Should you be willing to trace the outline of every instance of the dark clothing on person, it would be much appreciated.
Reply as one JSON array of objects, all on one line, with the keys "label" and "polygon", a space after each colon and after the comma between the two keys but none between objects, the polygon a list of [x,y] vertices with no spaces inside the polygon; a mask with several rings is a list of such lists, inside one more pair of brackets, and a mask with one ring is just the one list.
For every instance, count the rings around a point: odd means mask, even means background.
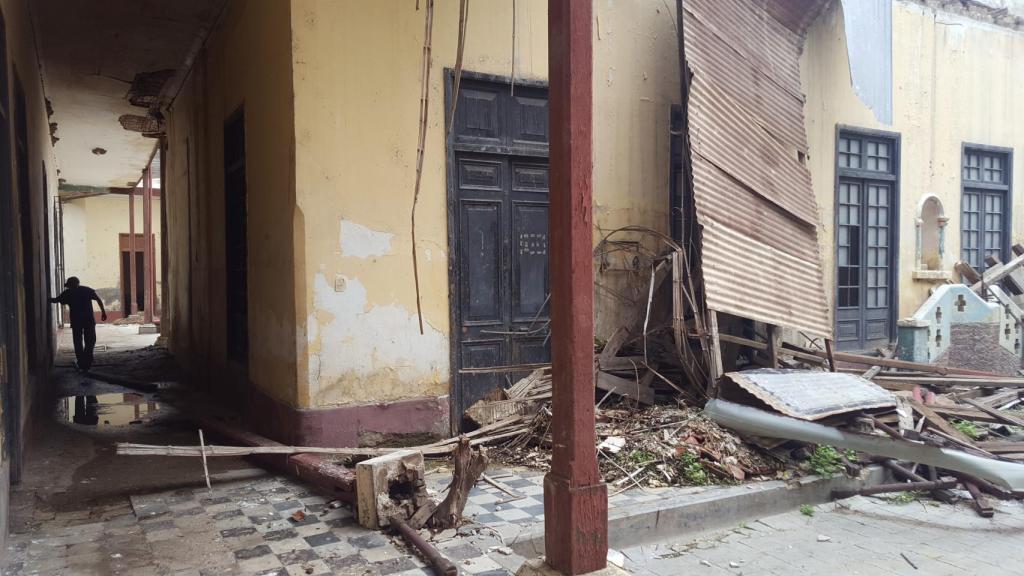
[{"label": "dark clothing on person", "polygon": [[70,322],[72,330],[73,342],[78,368],[83,371],[89,371],[93,362],[93,352],[96,340],[96,326],[92,302],[100,299],[95,291],[87,286],[80,285],[66,289],[54,300],[61,304],[69,306],[70,310]]},{"label": "dark clothing on person", "polygon": [[93,353],[96,340],[96,327],[94,322],[83,326],[76,326],[72,325],[72,330],[73,342],[78,368],[83,371],[89,371],[93,362]]},{"label": "dark clothing on person", "polygon": [[100,300],[97,294],[93,289],[83,285],[71,288],[67,288],[55,299],[57,302],[70,308],[70,323],[72,327],[83,327],[87,325],[95,325],[95,320],[92,302]]}]

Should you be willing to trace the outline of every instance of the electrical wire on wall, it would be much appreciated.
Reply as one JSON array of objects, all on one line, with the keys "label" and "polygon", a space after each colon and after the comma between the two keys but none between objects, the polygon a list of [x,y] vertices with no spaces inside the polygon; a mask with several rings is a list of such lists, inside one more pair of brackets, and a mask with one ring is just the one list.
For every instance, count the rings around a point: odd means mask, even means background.
[{"label": "electrical wire on wall", "polygon": [[423,58],[421,70],[421,92],[419,112],[419,129],[417,150],[416,171],[413,202],[411,212],[411,232],[413,271],[415,288],[417,312],[420,334],[424,334],[420,287],[419,282],[416,235],[416,211],[421,181],[427,126],[427,119],[429,100],[429,81],[431,65],[431,50],[434,0],[426,0],[425,19],[425,32],[423,48]]},{"label": "electrical wire on wall", "polygon": [[449,117],[449,122],[446,135],[451,133],[455,122],[455,115],[458,99],[463,66],[463,59],[468,18],[469,0],[460,0],[460,9],[459,32],[457,49],[456,62],[454,73],[452,99]]}]

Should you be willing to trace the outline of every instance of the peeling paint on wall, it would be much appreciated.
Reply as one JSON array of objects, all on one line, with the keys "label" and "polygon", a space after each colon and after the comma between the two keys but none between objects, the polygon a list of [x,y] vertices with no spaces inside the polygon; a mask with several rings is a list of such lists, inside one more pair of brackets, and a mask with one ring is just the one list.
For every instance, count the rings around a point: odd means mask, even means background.
[{"label": "peeling paint on wall", "polygon": [[309,365],[310,393],[316,405],[389,400],[408,395],[408,384],[413,383],[426,395],[446,395],[449,377],[447,336],[425,323],[426,334],[420,335],[416,315],[397,305],[368,305],[366,288],[359,279],[347,277],[344,291],[338,292],[321,272],[316,277],[314,311],[307,319],[307,336],[309,340]]},{"label": "peeling paint on wall", "polygon": [[340,244],[343,257],[367,258],[386,255],[391,252],[391,241],[395,234],[377,231],[352,221],[342,220],[340,224]]}]

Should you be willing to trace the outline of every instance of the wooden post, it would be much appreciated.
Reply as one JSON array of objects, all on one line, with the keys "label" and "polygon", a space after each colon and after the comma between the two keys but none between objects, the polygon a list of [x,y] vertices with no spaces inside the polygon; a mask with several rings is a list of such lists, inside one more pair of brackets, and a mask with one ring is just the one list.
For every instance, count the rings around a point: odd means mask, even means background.
[{"label": "wooden post", "polygon": [[707,391],[709,397],[714,397],[715,388],[718,381],[724,373],[722,356],[721,341],[719,335],[718,321],[717,312],[713,310],[708,310],[708,331],[710,362],[709,379]]},{"label": "wooden post", "polygon": [[831,372],[837,372],[836,362],[835,357],[833,350],[833,343],[831,339],[825,339],[826,355],[828,360],[829,368]]},{"label": "wooden post", "polygon": [[781,330],[778,326],[772,325],[767,325],[768,352],[770,368],[779,368],[779,351],[781,347]]},{"label": "wooden post", "polygon": [[144,214],[143,231],[144,252],[143,283],[145,288],[144,309],[144,323],[149,324],[153,323],[153,309],[155,300],[153,292],[155,288],[155,282],[153,258],[152,213],[152,170],[150,164],[144,171],[143,210]]},{"label": "wooden post", "polygon": [[594,370],[593,366],[592,153],[592,0],[564,0],[548,4],[549,55],[550,195],[549,217],[551,296],[552,411],[552,462],[544,483],[545,539],[546,561],[551,568],[569,576],[605,569],[607,552],[607,489],[598,470],[596,450]]},{"label": "wooden post", "polygon": [[123,303],[122,308],[125,317],[129,316],[136,308],[137,296],[137,276],[135,266],[136,261],[135,254],[135,188],[133,187],[129,192],[129,247],[128,270],[128,290],[130,294],[128,301]]}]

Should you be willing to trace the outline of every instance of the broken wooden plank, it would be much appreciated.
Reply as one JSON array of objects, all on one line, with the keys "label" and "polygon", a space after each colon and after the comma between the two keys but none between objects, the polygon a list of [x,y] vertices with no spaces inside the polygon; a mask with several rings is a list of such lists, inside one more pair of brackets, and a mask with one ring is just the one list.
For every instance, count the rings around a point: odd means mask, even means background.
[{"label": "broken wooden plank", "polygon": [[622,347],[629,338],[630,334],[629,330],[625,327],[620,327],[612,333],[598,357],[598,364],[601,370],[607,371],[632,369],[637,366],[642,365],[643,357],[618,358],[617,356]]},{"label": "broken wooden plank", "polygon": [[1002,412],[979,402],[969,399],[965,399],[966,403],[991,416],[998,419],[1004,423],[1024,428],[1024,420],[1016,417],[1005,412]]},{"label": "broken wooden plank", "polygon": [[929,424],[936,428],[945,434],[954,438],[958,441],[972,447],[976,447],[973,443],[973,439],[969,438],[950,424],[947,420],[938,414],[929,406],[916,402],[910,402],[913,409],[925,418]]},{"label": "broken wooden plank", "polygon": [[531,364],[505,365],[500,366],[473,368],[463,368],[459,369],[459,374],[489,374],[515,372],[526,372],[538,369],[551,367],[551,363],[533,363]]},{"label": "broken wooden plank", "polygon": [[976,422],[991,423],[1001,423],[1001,420],[976,409],[959,406],[950,406],[939,404],[934,404],[929,406],[937,413],[944,417],[962,420],[968,420]]},{"label": "broken wooden plank", "polygon": [[[719,333],[719,341],[736,344],[749,348],[761,351],[767,351],[768,344],[741,337]],[[783,354],[790,355],[797,359],[803,360],[819,364],[823,364],[824,360],[816,355],[788,348],[784,345],[782,351]],[[700,336],[691,334],[690,338],[698,338]]]},{"label": "broken wooden plank", "polygon": [[988,292],[993,295],[1000,304],[1005,307],[1008,313],[1013,317],[1017,324],[1024,324],[1024,313],[1010,297],[998,286],[988,286]]},{"label": "broken wooden plank", "polygon": [[[1017,295],[1024,294],[1024,271],[1019,268],[1012,271],[1004,278],[1003,283],[1012,293]],[[1002,265],[1001,259],[989,254],[985,259],[986,263],[991,269]]]},{"label": "broken wooden plank", "polygon": [[996,441],[986,441],[982,442],[977,442],[978,447],[994,454],[1007,454],[1024,453],[1024,442]]},{"label": "broken wooden plank", "polygon": [[644,383],[643,378],[639,381],[624,378],[598,370],[594,385],[599,389],[632,399],[643,404],[650,405],[654,403],[654,390],[650,387],[649,383]]},{"label": "broken wooden plank", "polygon": [[876,376],[872,381],[880,385],[884,383],[904,384],[912,386],[924,386],[944,388],[970,386],[984,388],[1024,388],[1024,379],[1003,377],[970,379],[958,378],[928,377],[915,377]]},{"label": "broken wooden plank", "polygon": [[1015,257],[1008,262],[998,267],[989,268],[983,275],[981,281],[975,282],[971,287],[972,290],[980,293],[983,285],[992,285],[997,283],[1024,264],[1024,255],[1015,256]]},{"label": "broken wooden plank", "polygon": [[965,282],[973,285],[981,281],[982,277],[969,263],[963,261],[959,261],[954,264],[954,269],[959,272],[962,278]]},{"label": "broken wooden plank", "polygon": [[972,482],[964,482],[964,485],[971,494],[973,506],[980,517],[988,518],[994,517],[994,509],[976,484]]},{"label": "broken wooden plank", "polygon": [[[1014,401],[1020,399],[1024,391],[1020,390],[1004,390],[1006,391],[996,393],[986,396],[978,396],[980,397],[970,396],[979,402],[991,407],[997,408]],[[964,398],[958,392],[957,398]]]}]

